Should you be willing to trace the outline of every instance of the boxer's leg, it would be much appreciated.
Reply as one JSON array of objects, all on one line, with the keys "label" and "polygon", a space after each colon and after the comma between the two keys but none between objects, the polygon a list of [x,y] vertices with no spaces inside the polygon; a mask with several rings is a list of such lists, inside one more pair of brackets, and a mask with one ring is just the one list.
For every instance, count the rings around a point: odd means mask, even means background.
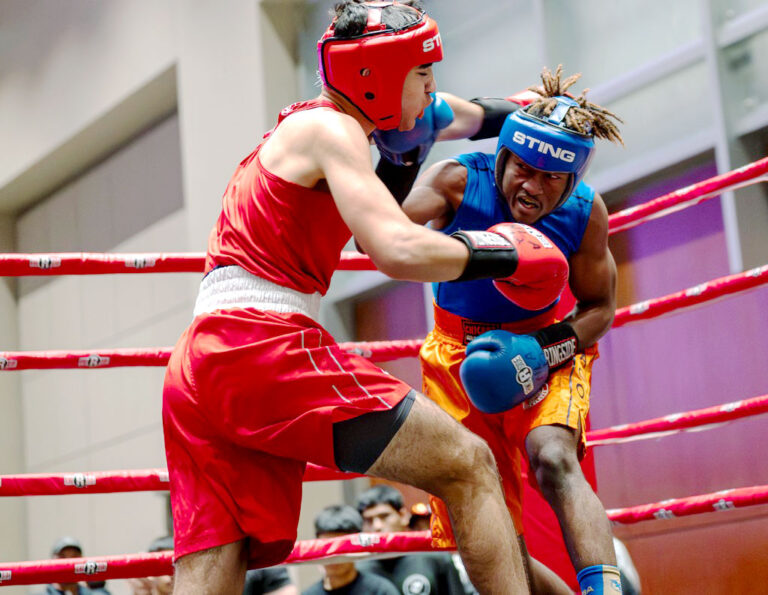
[{"label": "boxer's leg", "polygon": [[174,593],[180,595],[194,594],[199,595],[238,595],[242,593],[247,565],[245,539],[236,542],[185,555],[177,560],[175,564]]},{"label": "boxer's leg", "polygon": [[405,421],[370,469],[367,474],[413,485],[440,497],[446,504],[450,513],[458,547],[472,582],[481,593],[529,593],[521,554],[513,526],[505,504],[494,459],[486,443],[463,427],[423,395],[417,394],[415,401]]}]

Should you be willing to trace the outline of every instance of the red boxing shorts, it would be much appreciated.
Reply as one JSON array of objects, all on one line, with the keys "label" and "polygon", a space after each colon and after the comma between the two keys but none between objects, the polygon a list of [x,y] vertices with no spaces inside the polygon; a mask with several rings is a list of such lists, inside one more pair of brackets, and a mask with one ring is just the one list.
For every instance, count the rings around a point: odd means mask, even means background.
[{"label": "red boxing shorts", "polygon": [[163,419],[175,534],[175,557],[249,538],[249,558],[261,567],[282,562],[295,543],[305,462],[336,468],[333,449],[333,424],[371,412],[387,410],[398,404],[411,388],[360,356],[344,352],[320,325],[304,314],[233,308],[198,315],[177,343],[169,361],[164,386]]}]

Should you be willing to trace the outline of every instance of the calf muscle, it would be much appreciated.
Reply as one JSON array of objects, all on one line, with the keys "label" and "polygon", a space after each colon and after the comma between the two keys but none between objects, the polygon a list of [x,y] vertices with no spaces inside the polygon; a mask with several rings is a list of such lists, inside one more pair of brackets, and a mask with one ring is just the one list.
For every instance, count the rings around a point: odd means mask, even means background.
[{"label": "calf muscle", "polygon": [[236,542],[193,553],[179,558],[175,565],[174,594],[217,595],[240,595],[243,589],[247,564],[245,541]]}]

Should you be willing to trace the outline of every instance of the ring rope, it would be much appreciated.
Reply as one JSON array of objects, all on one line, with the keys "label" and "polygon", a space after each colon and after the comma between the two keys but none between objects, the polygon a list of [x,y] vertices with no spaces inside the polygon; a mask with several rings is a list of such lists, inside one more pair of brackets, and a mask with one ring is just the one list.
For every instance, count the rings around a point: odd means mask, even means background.
[{"label": "ring rope", "polygon": [[[125,348],[105,350],[67,351],[63,350],[0,352],[0,371],[16,371],[32,369],[48,369],[97,368],[131,366],[165,366],[170,356],[171,347],[156,348]],[[671,294],[618,309],[612,327],[617,328],[629,323],[653,318],[759,287],[768,283],[768,264],[745,272],[720,278]],[[374,362],[384,362],[406,357],[416,357],[423,340],[415,339],[366,342],[348,342],[339,344],[342,350],[362,355]]]},{"label": "ring rope", "polygon": [[615,523],[631,524],[647,520],[667,520],[679,517],[711,512],[719,512],[768,503],[768,485],[724,490],[712,493],[683,498],[671,499],[659,502],[606,511],[610,520]]},{"label": "ring rope", "polygon": [[[63,559],[8,563],[0,563],[0,586],[63,582],[76,582],[94,577],[100,580],[120,579],[173,574],[172,552],[160,552],[152,554],[140,554],[71,559]],[[432,551],[452,548],[432,548],[430,531],[398,533],[356,534],[332,538],[297,541],[285,564],[318,563],[333,563],[424,551]],[[726,511],[768,503],[768,485],[725,490],[684,498],[671,499],[660,502],[606,511],[609,518],[614,523],[629,524],[649,520],[665,520],[698,514]]]},{"label": "ring rope", "polygon": [[[102,253],[49,253],[43,254],[15,253],[11,254],[0,254],[0,276],[90,275],[94,274],[204,272],[205,253],[138,253],[124,254]],[[768,180],[768,157],[664,195],[640,205],[615,213],[609,217],[609,235],[698,204],[723,192]],[[352,251],[344,251],[337,270],[356,271],[376,269],[368,256]]]},{"label": "ring rope", "polygon": [[[89,579],[108,580],[173,574],[172,552],[157,552],[157,553],[46,560],[11,563],[0,563],[0,586],[63,582],[76,582]],[[399,554],[447,549],[451,551],[456,548],[432,548],[430,531],[396,533],[361,533],[332,538],[297,541],[292,552],[283,564],[296,564],[326,562],[354,561],[371,557],[384,557]]]},{"label": "ring rope", "polygon": [[[18,474],[0,476],[0,497],[65,495],[77,494],[120,493],[151,491],[169,491],[169,477],[167,469],[147,469],[89,472]],[[308,464],[303,478],[304,482],[354,479],[364,475],[349,473],[312,464]]]},{"label": "ring rope", "polygon": [[[164,273],[203,273],[205,266],[205,253],[200,252],[182,253],[83,253],[18,253],[0,254],[0,276],[16,277],[21,276],[95,275],[110,274]],[[377,270],[368,256],[352,251],[342,251],[338,270],[355,271]]]},{"label": "ring rope", "polygon": [[[0,476],[0,497],[153,491],[165,491],[169,489],[168,472],[164,469],[46,474],[24,474]],[[710,429],[731,421],[768,412],[768,395],[732,402],[712,407],[664,416],[659,418],[587,432],[587,446],[597,446],[660,437],[695,428],[702,430]],[[342,472],[308,463],[304,478],[304,482],[352,479],[363,475]]]},{"label": "ring rope", "polygon": [[[0,276],[77,274],[203,272],[204,255],[199,253],[121,254],[0,254]],[[173,571],[170,552],[94,558],[13,563],[0,565],[0,586],[78,581],[95,575],[104,580],[169,574]],[[167,470],[147,470],[51,475],[0,476],[0,496],[78,493],[109,493],[117,491],[166,490],[168,481]],[[614,214],[609,218],[611,234],[692,206],[728,190],[768,180],[768,157],[755,163],[670,193],[641,205]],[[768,411],[768,394],[754,399],[591,432],[590,444],[595,445],[663,435],[708,423],[709,427],[733,419]],[[768,502],[768,486],[755,486],[607,511],[612,522],[629,523],[745,507]],[[298,542],[286,563],[312,562],[316,560],[366,556],[376,548],[388,552],[431,551],[429,532],[381,535],[362,534],[332,539]],[[764,284],[768,267],[764,266],[745,273],[715,280],[681,292],[618,310],[614,328],[632,321],[653,318],[674,310],[699,304]],[[165,365],[169,354],[167,349],[119,349],[106,356],[89,352],[18,352],[9,358],[0,353],[0,369],[11,369]],[[415,355],[421,342],[415,340],[346,344],[349,349],[372,359],[382,354],[388,359]],[[344,252],[338,270],[370,270],[374,267],[367,256],[352,252]],[[338,480],[350,475],[320,468],[309,469],[304,480],[329,479],[327,472],[335,473]]]},{"label": "ring rope", "polygon": [[[38,369],[88,369],[143,366],[152,367],[166,367],[173,347],[157,347],[155,348],[124,348],[89,350],[59,350],[0,352],[0,371],[16,371]],[[408,357],[416,357],[424,340],[420,339],[365,342],[350,342],[340,343],[339,347],[344,351],[361,355],[375,362],[383,362]]]},{"label": "ring rope", "polygon": [[731,421],[761,414],[768,413],[768,395],[763,395],[754,398],[727,403],[707,408],[672,414],[657,418],[639,422],[619,425],[587,432],[587,445],[591,447],[657,438],[693,429],[699,431],[714,428]]},{"label": "ring rope", "polygon": [[620,211],[609,216],[609,235],[632,228],[638,225],[679,211],[695,205],[719,195],[725,191],[733,190],[760,182],[768,182],[768,157],[767,157],[731,171],[688,186],[674,191],[651,200],[643,204]]},{"label": "ring rope", "polygon": [[617,309],[612,328],[617,328],[632,322],[656,318],[671,312],[689,308],[752,289],[768,283],[768,264],[744,272],[715,279],[681,291],[621,308]]}]

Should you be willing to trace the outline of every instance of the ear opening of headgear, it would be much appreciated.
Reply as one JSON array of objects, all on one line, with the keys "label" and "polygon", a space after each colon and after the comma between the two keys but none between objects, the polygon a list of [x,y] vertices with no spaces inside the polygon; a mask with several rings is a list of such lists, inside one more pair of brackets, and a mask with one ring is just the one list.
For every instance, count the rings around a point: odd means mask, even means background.
[{"label": "ear opening of headgear", "polygon": [[566,127],[564,123],[568,109],[579,106],[577,102],[567,96],[558,96],[556,106],[546,119],[531,115],[526,109],[518,110],[508,116],[499,135],[496,156],[495,172],[496,182],[500,190],[504,171],[510,152],[514,154],[532,168],[543,171],[570,174],[566,188],[555,207],[561,206],[567,199],[582,179],[594,154],[594,139],[592,134],[584,134]]},{"label": "ear opening of headgear", "polygon": [[392,28],[382,23],[382,9],[399,3],[393,2],[368,2],[368,21],[364,30],[359,36],[341,38],[335,36],[335,19],[318,42],[318,59],[320,76],[327,87],[341,94],[363,113],[379,130],[390,130],[399,127],[402,115],[402,91],[407,74],[413,67],[440,61],[443,56],[442,44],[437,24],[423,12],[416,11],[418,16],[417,20],[401,28]]}]

